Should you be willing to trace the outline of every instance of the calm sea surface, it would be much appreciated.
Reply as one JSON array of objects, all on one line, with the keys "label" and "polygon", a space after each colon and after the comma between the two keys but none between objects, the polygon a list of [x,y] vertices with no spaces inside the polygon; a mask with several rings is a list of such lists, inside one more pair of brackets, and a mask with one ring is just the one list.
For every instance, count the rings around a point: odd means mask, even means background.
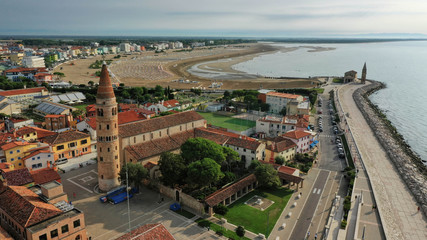
[{"label": "calm sea surface", "polygon": [[311,49],[304,48],[291,52],[279,52],[272,54],[262,55],[251,60],[233,66],[234,69],[253,74],[268,76],[307,77],[312,76],[342,76],[346,71],[353,70],[357,71],[360,77],[364,61],[367,65],[367,78],[385,82],[388,87],[372,95],[371,100],[386,112],[387,116],[412,147],[423,159],[427,159],[427,41],[412,42],[365,43],[361,44],[273,44],[279,46],[291,47],[300,46],[311,46],[334,47],[336,50],[320,52],[307,52]]}]

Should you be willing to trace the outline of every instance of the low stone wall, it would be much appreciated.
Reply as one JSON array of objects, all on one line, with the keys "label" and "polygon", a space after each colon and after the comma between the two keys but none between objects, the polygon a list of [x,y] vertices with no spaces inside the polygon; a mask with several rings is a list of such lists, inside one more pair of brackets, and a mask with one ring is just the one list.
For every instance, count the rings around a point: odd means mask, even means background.
[{"label": "low stone wall", "polygon": [[383,83],[372,81],[372,83],[355,91],[353,95],[353,99],[369,125],[375,134],[378,140],[395,166],[402,179],[406,184],[421,207],[422,211],[427,215],[427,186],[426,181],[427,171],[426,167],[422,164],[421,160],[411,149],[402,137],[385,117],[379,108],[372,103],[369,99],[369,95],[376,91],[385,87]]},{"label": "low stone wall", "polygon": [[176,197],[177,193],[175,192],[179,192],[179,203],[192,209],[197,213],[201,214],[202,216],[205,212],[204,211],[204,205],[196,199],[182,192],[182,190],[177,189],[173,189],[169,187],[163,185],[157,182],[156,186],[161,194],[162,194],[176,201]]}]

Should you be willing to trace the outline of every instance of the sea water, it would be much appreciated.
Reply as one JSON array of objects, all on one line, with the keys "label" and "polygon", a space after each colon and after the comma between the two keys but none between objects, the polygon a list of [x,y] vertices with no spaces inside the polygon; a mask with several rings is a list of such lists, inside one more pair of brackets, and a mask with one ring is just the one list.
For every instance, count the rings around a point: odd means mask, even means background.
[{"label": "sea water", "polygon": [[343,44],[272,44],[277,46],[288,47],[305,46],[335,48],[335,50],[327,51],[310,52],[311,48],[299,48],[298,50],[289,52],[281,51],[270,54],[261,55],[249,61],[240,63],[233,66],[234,69],[247,73],[275,77],[283,76],[288,77],[333,76],[343,76],[346,71],[353,70],[357,71],[360,78],[363,65],[366,61],[367,67],[367,78],[383,82],[387,85],[386,89],[380,90],[371,96],[371,100],[380,107],[413,149],[422,159],[427,160],[427,41],[403,41],[399,42],[365,43]]}]

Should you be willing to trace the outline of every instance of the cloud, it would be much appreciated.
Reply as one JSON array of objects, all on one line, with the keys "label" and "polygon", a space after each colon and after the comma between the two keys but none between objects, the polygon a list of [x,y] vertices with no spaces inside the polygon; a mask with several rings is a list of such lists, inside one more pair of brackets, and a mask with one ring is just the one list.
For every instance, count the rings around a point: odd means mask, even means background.
[{"label": "cloud", "polygon": [[285,0],[208,0],[186,0],[182,1],[170,0],[157,1],[153,0],[89,0],[58,1],[44,0],[2,0],[0,11],[0,34],[50,34],[143,35],[152,34],[169,35],[173,33],[189,35],[232,35],[238,33],[245,36],[255,36],[265,34],[272,36],[282,36],[288,33],[303,35],[352,33],[359,34],[376,32],[427,33],[424,23],[427,12],[427,1],[421,0],[361,0],[357,1],[327,0],[320,1],[316,0],[295,1]]}]

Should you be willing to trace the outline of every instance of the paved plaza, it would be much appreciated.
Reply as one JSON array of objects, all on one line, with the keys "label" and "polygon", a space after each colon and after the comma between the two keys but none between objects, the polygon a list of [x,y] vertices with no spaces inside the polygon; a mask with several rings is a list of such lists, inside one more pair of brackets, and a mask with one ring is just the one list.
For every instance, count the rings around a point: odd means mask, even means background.
[{"label": "paved plaza", "polygon": [[[173,235],[177,239],[189,239],[193,240],[206,239],[226,239],[217,235],[213,232],[199,227],[194,221],[198,216],[191,219],[186,218],[169,210],[169,206],[174,202],[172,200],[144,187],[139,193],[129,200],[129,212],[127,202],[123,202],[116,205],[108,203],[100,203],[99,198],[104,195],[96,192],[95,187],[97,184],[96,164],[87,166],[61,174],[62,181],[65,191],[75,207],[81,210],[85,213],[86,228],[89,236],[95,240],[114,239],[139,226],[150,223],[162,223]],[[160,201],[163,196],[164,201]],[[130,212],[130,217],[127,213]]]}]

